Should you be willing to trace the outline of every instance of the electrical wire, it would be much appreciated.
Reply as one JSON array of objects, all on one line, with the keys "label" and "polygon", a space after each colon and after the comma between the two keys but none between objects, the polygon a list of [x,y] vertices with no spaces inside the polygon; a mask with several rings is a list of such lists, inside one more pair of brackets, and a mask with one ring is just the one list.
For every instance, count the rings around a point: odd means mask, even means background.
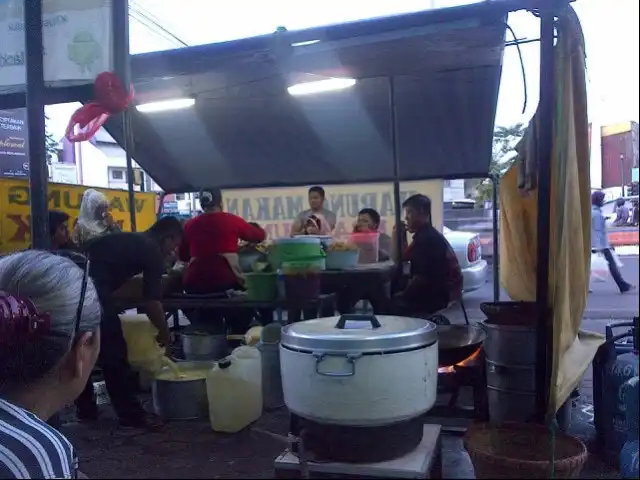
[{"label": "electrical wire", "polygon": [[513,38],[514,45],[516,46],[521,68],[523,84],[523,95],[524,99],[523,104],[522,115],[526,112],[528,101],[528,93],[526,77],[526,73],[524,64],[522,52],[516,35],[514,31],[510,25],[505,24],[507,28],[511,34]]},{"label": "electrical wire", "polygon": [[162,32],[157,30],[154,26],[147,21],[140,17],[134,12],[129,12],[130,21],[134,21],[162,39],[168,41],[171,45],[180,46],[175,40]]},{"label": "electrical wire", "polygon": [[161,34],[164,38],[179,44],[184,47],[188,47],[189,45],[176,35],[160,24],[158,19],[147,10],[137,4],[136,2],[130,1],[129,4],[129,13],[132,18],[156,33]]}]

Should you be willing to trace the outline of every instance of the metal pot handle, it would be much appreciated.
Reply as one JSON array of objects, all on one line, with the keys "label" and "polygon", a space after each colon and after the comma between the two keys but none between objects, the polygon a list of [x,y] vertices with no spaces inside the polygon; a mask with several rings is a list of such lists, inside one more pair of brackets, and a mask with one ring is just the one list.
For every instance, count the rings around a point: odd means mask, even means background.
[{"label": "metal pot handle", "polygon": [[[363,355],[359,353],[357,354],[335,355],[330,355],[322,353],[312,353],[316,360],[315,369],[317,374],[330,377],[350,377],[355,375],[356,368],[355,364],[357,359]],[[350,371],[344,372],[321,372],[319,366],[324,360],[327,356],[337,356],[344,357],[350,367]]]},{"label": "metal pot handle", "polygon": [[373,330],[382,327],[375,315],[371,314],[344,314],[339,317],[337,324],[336,322],[335,328],[344,329],[347,321],[367,321],[371,323]]}]

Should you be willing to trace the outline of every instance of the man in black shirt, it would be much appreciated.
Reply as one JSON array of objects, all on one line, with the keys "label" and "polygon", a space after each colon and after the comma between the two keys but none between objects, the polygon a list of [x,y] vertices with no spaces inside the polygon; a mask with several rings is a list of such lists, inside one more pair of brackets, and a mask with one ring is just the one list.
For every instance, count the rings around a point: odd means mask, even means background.
[{"label": "man in black shirt", "polygon": [[[455,253],[446,239],[431,223],[431,202],[428,196],[417,194],[410,197],[403,203],[406,219],[406,228],[414,235],[411,244],[406,247],[406,234],[402,231],[403,247],[402,252],[394,254],[394,260],[409,265],[409,277],[403,290],[394,297],[392,310],[397,314],[426,313],[434,313],[446,308],[450,302],[460,297],[463,286],[463,276]],[[397,230],[393,230],[392,248],[396,247]]]},{"label": "man in black shirt", "polygon": [[[158,330],[158,343],[167,346],[171,340],[161,301],[162,293],[162,280],[165,259],[179,246],[182,230],[180,222],[175,217],[164,217],[157,222],[148,231],[141,233],[120,232],[107,234],[95,238],[84,244],[83,248],[90,261],[89,273],[97,290],[103,310],[101,325],[101,349],[98,364],[102,370],[106,388],[121,425],[127,427],[157,426],[157,420],[145,412],[136,397],[137,385],[127,359],[127,350],[117,307],[112,297],[113,293],[134,276],[143,274],[142,306],[150,321]],[[80,420],[92,420],[97,418],[98,412],[93,393],[93,385],[90,381],[76,403]]]}]

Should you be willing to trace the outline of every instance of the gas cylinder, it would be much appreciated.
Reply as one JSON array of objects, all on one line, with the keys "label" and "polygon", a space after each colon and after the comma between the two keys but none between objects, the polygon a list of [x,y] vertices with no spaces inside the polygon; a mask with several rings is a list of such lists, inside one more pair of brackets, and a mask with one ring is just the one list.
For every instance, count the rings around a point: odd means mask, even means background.
[{"label": "gas cylinder", "polygon": [[[606,342],[601,348],[594,362],[594,417],[598,442],[606,458],[616,463],[620,457],[620,453],[628,438],[628,428],[626,414],[628,406],[625,402],[626,383],[632,378],[638,376],[639,372],[638,353],[638,316],[631,322],[624,322],[609,324],[606,328]],[[614,334],[614,328],[632,327],[628,331],[621,334]],[[630,338],[634,341],[632,345],[621,343],[622,340]]]},{"label": "gas cylinder", "polygon": [[626,415],[627,439],[620,453],[620,470],[623,478],[628,479],[638,479],[640,474],[639,448],[640,444],[639,438],[640,394],[640,384],[639,377],[637,375],[625,383],[623,387]]}]

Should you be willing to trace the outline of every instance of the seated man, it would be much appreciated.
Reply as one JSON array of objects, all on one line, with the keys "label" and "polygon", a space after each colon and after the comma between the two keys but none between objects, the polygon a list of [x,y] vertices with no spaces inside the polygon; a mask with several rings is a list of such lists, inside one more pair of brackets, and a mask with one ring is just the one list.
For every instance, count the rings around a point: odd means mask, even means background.
[{"label": "seated man", "polygon": [[[402,252],[395,252],[397,230],[394,228],[392,239],[393,260],[403,264],[403,273],[408,275],[401,291],[393,297],[391,309],[395,315],[410,315],[414,313],[434,313],[446,308],[450,302],[461,297],[463,285],[463,276],[456,256],[451,246],[442,234],[434,228],[431,222],[431,201],[426,195],[417,194],[410,197],[403,203],[406,219],[406,229],[414,235],[411,244],[403,248]],[[403,230],[400,234],[406,245],[406,234]]]},{"label": "seated man", "polygon": [[[337,303],[338,311],[342,314],[352,312],[355,305],[359,300],[367,300],[371,305],[374,311],[380,313],[386,309],[389,295],[389,284],[377,284],[373,285],[369,282],[362,285],[355,285],[352,283],[345,285],[338,294]],[[354,226],[354,233],[363,233],[378,232],[380,224],[380,215],[374,208],[364,208],[359,212],[358,217]],[[380,233],[379,240],[378,255],[379,261],[383,262],[390,259],[391,251],[391,239],[386,233]]]}]

